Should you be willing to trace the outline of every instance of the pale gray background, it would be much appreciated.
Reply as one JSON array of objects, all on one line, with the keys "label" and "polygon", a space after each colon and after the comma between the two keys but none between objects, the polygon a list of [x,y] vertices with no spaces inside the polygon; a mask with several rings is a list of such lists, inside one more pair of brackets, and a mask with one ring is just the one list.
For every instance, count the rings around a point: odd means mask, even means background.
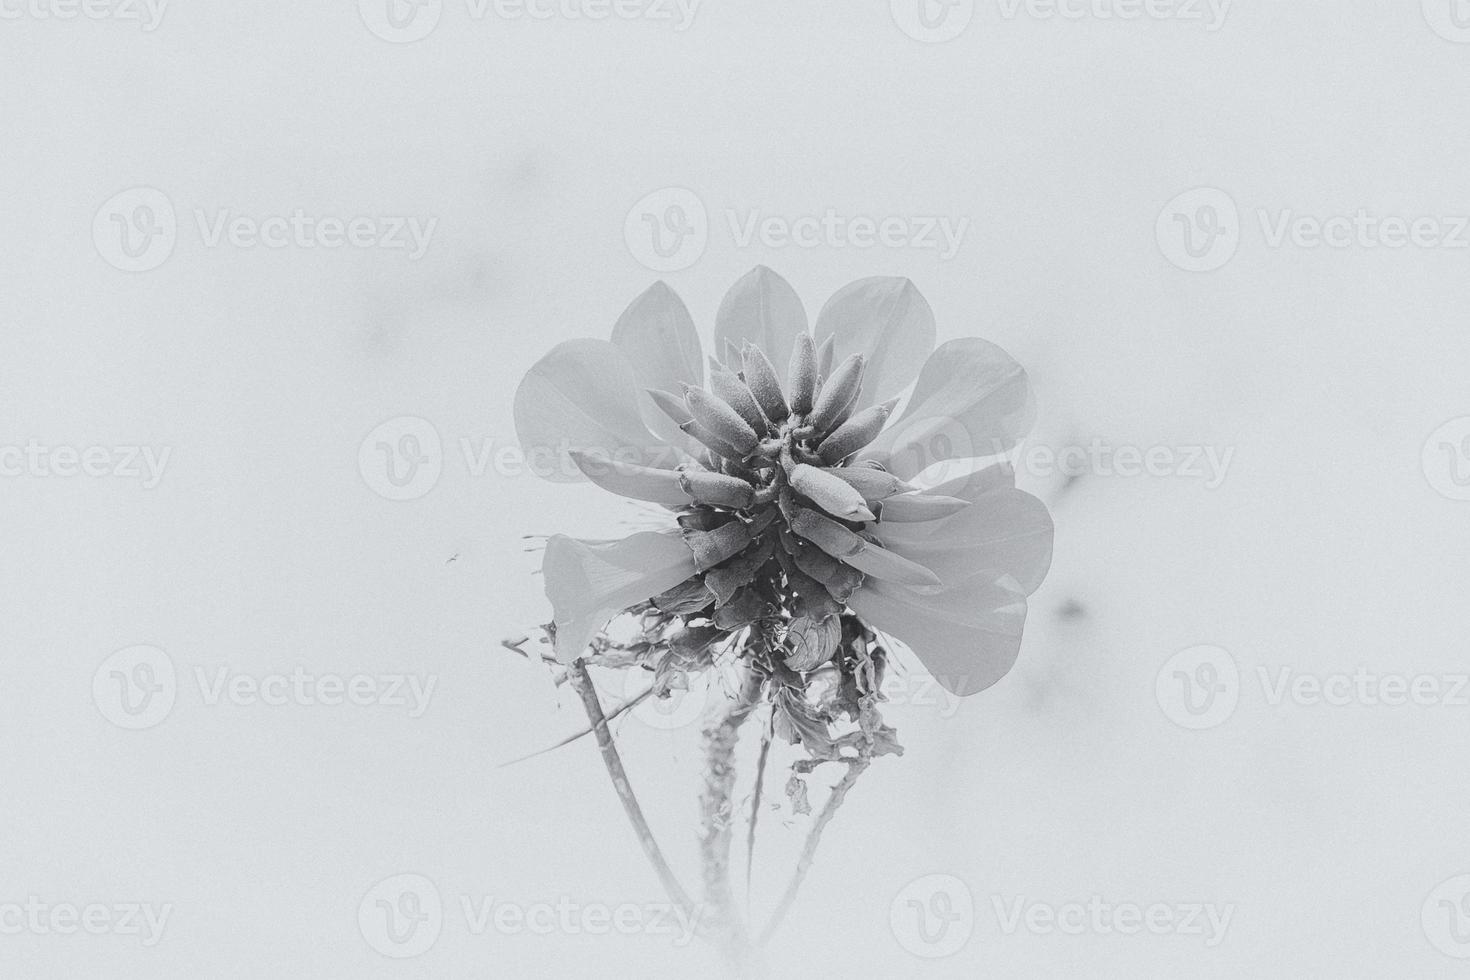
[{"label": "pale gray background", "polygon": [[[495,766],[574,730],[580,712],[496,641],[548,616],[522,533],[616,534],[633,510],[589,488],[466,471],[458,440],[512,442],[511,397],[523,370],[556,340],[605,335],[626,302],[658,277],[628,253],[622,223],[634,201],[667,185],[694,189],[715,226],[699,261],[668,276],[706,333],[726,287],[757,262],[784,273],[814,312],[835,288],[865,274],[909,275],[934,305],[943,338],[977,333],[1002,344],[1031,369],[1043,411],[1037,440],[1236,447],[1227,481],[1088,477],[1058,499],[1060,480],[1021,480],[1054,505],[1058,547],[1013,675],[951,716],[916,704],[891,709],[909,754],[874,765],[832,827],[802,900],[769,955],[780,976],[1457,976],[1464,970],[1421,931],[1420,906],[1436,884],[1470,869],[1464,837],[1467,707],[1269,706],[1254,667],[1444,674],[1464,670],[1468,504],[1437,494],[1421,470],[1420,447],[1444,421],[1470,413],[1470,250],[1268,249],[1254,212],[1469,214],[1470,48],[1436,36],[1416,2],[1240,0],[1216,33],[1197,23],[1009,20],[983,0],[964,34],[942,45],[911,40],[881,3],[705,0],[687,32],[666,23],[474,20],[452,0],[434,34],[400,46],[370,34],[353,4],[205,2],[171,5],[155,32],[113,21],[0,20],[0,442],[172,446],[160,488],[122,479],[4,478],[0,536],[0,901],[172,902],[175,911],[157,948],[124,936],[0,936],[0,974],[18,977],[690,976],[715,968],[709,951],[647,937],[469,935],[456,896],[639,904],[662,898],[587,743],[499,772]],[[429,253],[205,248],[192,214],[227,207],[248,213],[410,214],[439,220]],[[968,216],[973,224],[956,259],[903,249],[735,247],[723,224],[726,207],[795,216],[831,207],[847,213]],[[429,710],[203,705],[192,668],[432,673],[440,685]],[[1235,903],[1226,941],[1208,950],[1200,937],[1001,934],[990,897],[1061,903],[1100,894],[1109,901]],[[621,731],[632,775],[676,861],[694,878],[695,727],[662,733],[631,719]],[[375,881],[404,871],[428,875],[451,905],[440,941],[417,960],[385,960],[357,932],[357,903]],[[112,651],[141,642],[164,647],[182,674],[177,706],[157,728],[127,732],[105,721],[91,698],[92,673]],[[1155,674],[1176,651],[1205,642],[1229,648],[1245,676],[1235,717],[1206,732],[1177,727],[1155,702]],[[105,263],[91,237],[93,214],[116,192],[142,184],[164,190],[180,214],[178,247],[159,269],[127,274]],[[401,414],[429,418],[446,441],[443,478],[421,500],[385,501],[358,474],[357,446],[374,425]],[[889,931],[889,902],[911,879],[933,872],[961,877],[976,897],[975,936],[954,958],[914,958]],[[1227,191],[1245,227],[1235,259],[1212,274],[1182,272],[1159,250],[1154,221],[1171,197],[1202,184]],[[760,909],[803,827],[770,816]]]}]

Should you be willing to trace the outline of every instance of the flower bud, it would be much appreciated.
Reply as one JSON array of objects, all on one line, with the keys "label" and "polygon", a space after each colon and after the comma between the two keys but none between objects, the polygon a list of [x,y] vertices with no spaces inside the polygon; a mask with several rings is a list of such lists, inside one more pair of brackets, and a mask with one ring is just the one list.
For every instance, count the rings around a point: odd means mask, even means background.
[{"label": "flower bud", "polygon": [[829,464],[836,464],[869,444],[881,433],[897,400],[895,399],[888,402],[870,407],[854,415],[841,425],[818,446],[818,455]]},{"label": "flower bud", "polygon": [[733,508],[747,507],[753,500],[755,491],[752,485],[733,476],[701,470],[685,470],[678,473],[678,487],[695,503]]},{"label": "flower bud", "polygon": [[840,416],[857,398],[861,385],[866,359],[860,354],[854,354],[847,357],[823,383],[813,409],[807,419],[807,423],[817,434],[825,433],[838,422]]},{"label": "flower bud", "polygon": [[748,387],[738,376],[722,367],[714,367],[710,374],[710,390],[718,397],[729,405],[758,433],[764,433],[768,428],[768,424],[752,393]]},{"label": "flower bud", "polygon": [[802,333],[797,336],[791,359],[788,375],[788,390],[790,394],[790,407],[792,412],[798,415],[804,415],[812,410],[817,380],[817,363],[812,339],[809,333]]},{"label": "flower bud", "polygon": [[796,464],[790,471],[789,482],[792,489],[806,497],[829,514],[850,521],[870,521],[875,519],[858,490],[843,480],[821,469],[805,464]]},{"label": "flower bud", "polygon": [[700,389],[685,385],[684,391],[685,402],[693,416],[694,420],[718,438],[739,452],[742,456],[755,449],[759,442],[756,432],[730,405]]},{"label": "flower bud", "polygon": [[778,425],[787,419],[789,410],[774,367],[761,349],[752,345],[747,345],[742,352],[742,363],[745,382],[765,416],[774,424]]}]

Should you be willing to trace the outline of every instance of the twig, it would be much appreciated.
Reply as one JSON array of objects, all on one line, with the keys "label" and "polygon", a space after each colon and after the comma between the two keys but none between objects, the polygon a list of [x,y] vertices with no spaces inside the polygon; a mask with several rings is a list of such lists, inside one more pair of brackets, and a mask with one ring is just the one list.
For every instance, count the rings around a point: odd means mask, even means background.
[{"label": "twig", "polygon": [[[594,726],[589,726],[566,737],[552,745],[513,760],[500,764],[497,769],[505,768],[550,752],[567,745],[591,733],[595,730]],[[614,709],[606,714],[606,720],[612,721],[648,698],[653,692],[654,688],[650,687],[636,696],[621,703]]]},{"label": "twig", "polygon": [[597,693],[588,675],[584,661],[579,658],[567,667],[567,675],[573,688],[581,699],[596,736],[600,752],[612,783],[644,851],[670,898],[677,905],[689,911],[695,908],[687,893],[676,877],[655,839],[633,791],[610,731]]},{"label": "twig", "polygon": [[774,720],[774,713],[763,732],[756,770],[756,780],[754,785],[747,833],[746,887],[746,906],[748,915],[751,898],[753,871],[753,856],[755,847],[757,826],[761,803],[767,762],[771,746]]},{"label": "twig", "polygon": [[826,803],[817,818],[807,838],[793,875],[776,910],[760,936],[759,944],[764,945],[772,938],[794,901],[803,881],[813,862],[823,832],[857,779],[870,764],[870,759],[866,757],[837,760],[846,763],[848,769],[842,778],[833,788]]}]

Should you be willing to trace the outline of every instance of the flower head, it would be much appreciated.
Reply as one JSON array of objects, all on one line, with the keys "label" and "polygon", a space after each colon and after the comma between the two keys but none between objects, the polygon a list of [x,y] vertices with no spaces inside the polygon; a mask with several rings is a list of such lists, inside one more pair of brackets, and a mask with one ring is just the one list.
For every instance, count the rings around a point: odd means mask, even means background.
[{"label": "flower head", "polygon": [[[555,648],[563,661],[580,657],[607,622],[621,611],[653,612],[682,631],[695,624],[715,638],[748,631],[769,641],[754,647],[774,655],[766,668],[800,678],[832,662],[849,640],[882,631],[909,646],[939,683],[958,695],[984,690],[1007,672],[1018,654],[1028,595],[1039,585],[1051,561],[1052,523],[1043,504],[1017,489],[1003,457],[1030,428],[1035,410],[1026,373],[1003,350],[978,338],[955,340],[934,349],[936,328],[930,306],[906,278],[871,278],[852,283],[827,301],[810,332],[802,303],[786,281],[762,266],[738,281],[720,305],[715,326],[716,357],[706,367],[699,337],[683,301],[661,282],[634,301],[613,328],[611,342],[577,340],[561,343],[531,368],[515,397],[516,428],[528,453],[553,457],[552,480],[586,479],[611,492],[669,509],[670,528],[617,541],[582,542],[556,535],[548,543],[543,570],[555,613]],[[913,479],[941,467],[953,475],[937,485],[921,487]],[[914,389],[895,418],[898,396],[912,383]]]}]

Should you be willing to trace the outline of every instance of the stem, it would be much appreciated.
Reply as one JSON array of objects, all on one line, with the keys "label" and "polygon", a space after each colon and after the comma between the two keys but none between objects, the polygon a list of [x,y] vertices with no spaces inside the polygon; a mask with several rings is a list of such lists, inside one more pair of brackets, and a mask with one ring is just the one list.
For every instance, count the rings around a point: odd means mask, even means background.
[{"label": "stem", "polygon": [[807,838],[793,875],[775,912],[761,934],[759,942],[762,946],[771,939],[789,910],[813,862],[823,832],[857,779],[871,763],[867,757],[840,760],[848,765],[848,770],[832,790],[826,803],[817,818]]},{"label": "stem", "polygon": [[737,961],[743,960],[748,941],[745,924],[736,908],[729,875],[729,862],[734,820],[733,794],[736,775],[734,755],[739,729],[758,703],[764,678],[758,671],[750,670],[746,674],[739,694],[708,723],[703,730],[706,764],[701,797],[701,848],[705,901],[714,927],[722,933],[727,954]]},{"label": "stem", "polygon": [[694,911],[694,905],[675,875],[656,841],[633,791],[612,736],[597,693],[588,675],[584,661],[579,658],[567,667],[567,675],[572,686],[581,699],[595,733],[601,755],[616,792],[644,851],[674,905]]}]

